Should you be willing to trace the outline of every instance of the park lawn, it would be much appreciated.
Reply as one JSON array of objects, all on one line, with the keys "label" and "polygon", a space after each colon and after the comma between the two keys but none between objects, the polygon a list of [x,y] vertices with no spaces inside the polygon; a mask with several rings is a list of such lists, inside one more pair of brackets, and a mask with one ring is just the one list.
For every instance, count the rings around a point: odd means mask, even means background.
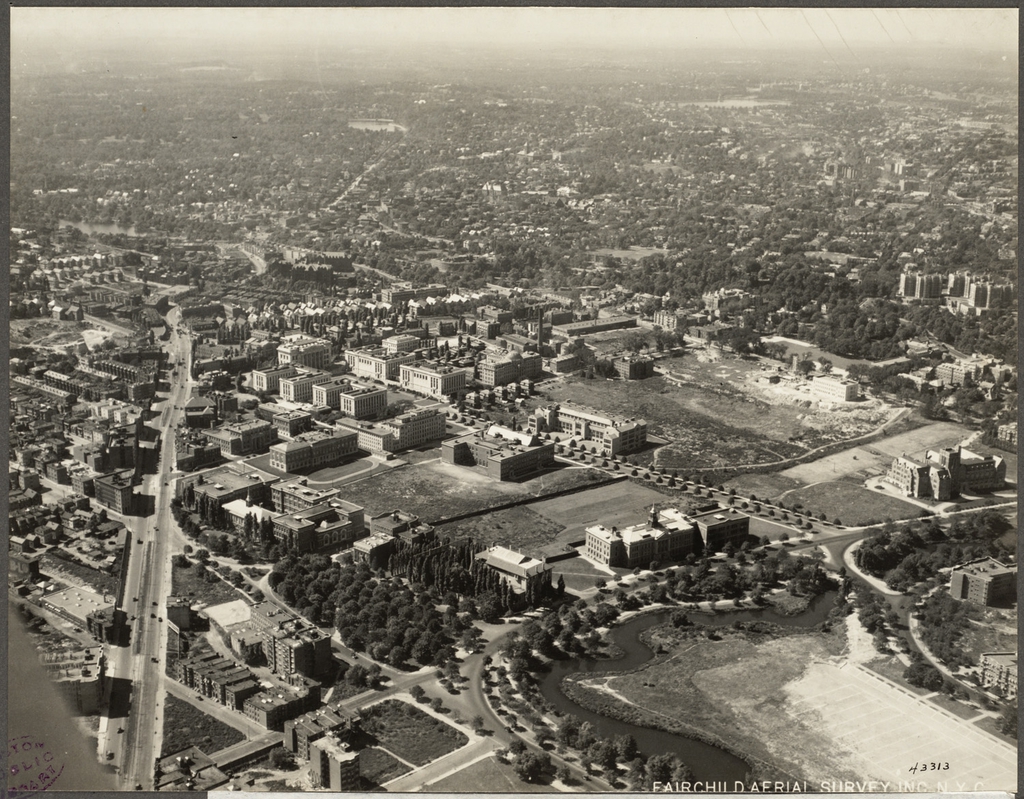
[{"label": "park lawn", "polygon": [[927,689],[913,685],[906,681],[903,675],[907,667],[895,657],[884,657],[880,656],[864,664],[865,668],[872,670],[899,685],[906,690],[922,696],[931,692]]},{"label": "park lawn", "polygon": [[206,754],[214,753],[245,740],[245,735],[236,729],[225,724],[186,702],[172,695],[167,695],[164,708],[162,757],[194,745],[200,748]]},{"label": "park lawn", "polygon": [[173,596],[189,597],[193,603],[204,603],[208,605],[214,605],[242,598],[243,594],[219,578],[214,582],[210,582],[204,577],[198,577],[195,563],[189,567],[183,568],[176,566],[172,566],[172,592]]},{"label": "park lawn", "polygon": [[895,520],[918,518],[921,510],[918,506],[881,492],[840,481],[831,481],[808,486],[786,494],[784,501],[787,507],[793,507],[797,502],[803,506],[801,510],[816,517],[821,513],[825,514],[829,521],[839,518],[843,526],[857,526],[879,524],[889,517]]},{"label": "park lawn", "polygon": [[964,703],[946,695],[940,693],[933,696],[929,697],[929,701],[960,718],[967,720],[975,718],[981,712],[978,708]]},{"label": "park lawn", "polygon": [[369,707],[362,714],[364,730],[375,737],[381,745],[399,757],[417,766],[421,766],[460,748],[469,741],[467,736],[447,723],[433,717],[416,707],[400,700],[391,699]]},{"label": "park lawn", "polygon": [[456,793],[477,793],[484,791],[491,793],[551,793],[551,786],[524,782],[519,779],[510,765],[500,762],[495,756],[490,756],[436,782],[423,787],[421,792]]},{"label": "park lawn", "polygon": [[723,639],[683,638],[671,626],[652,628],[651,642],[669,643],[669,656],[657,658],[634,672],[620,676],[584,678],[585,706],[630,722],[711,739],[781,769],[784,773],[809,779],[822,773],[844,774],[844,768],[818,746],[819,734],[812,720],[787,711],[786,686],[800,679],[810,663],[839,653],[838,637],[814,633],[790,635],[756,642],[740,634],[718,629]]},{"label": "park lawn", "polygon": [[370,747],[360,751],[359,756],[360,776],[374,786],[379,786],[410,771],[409,767],[402,763],[389,753],[377,747]]},{"label": "park lawn", "polygon": [[439,462],[432,462],[402,468],[349,484],[344,491],[346,499],[365,508],[366,516],[377,516],[398,509],[417,515],[424,521],[430,523],[460,515],[480,511],[522,499],[541,496],[606,479],[607,475],[596,469],[579,469],[559,468],[522,482],[501,482],[490,480],[483,471]]}]

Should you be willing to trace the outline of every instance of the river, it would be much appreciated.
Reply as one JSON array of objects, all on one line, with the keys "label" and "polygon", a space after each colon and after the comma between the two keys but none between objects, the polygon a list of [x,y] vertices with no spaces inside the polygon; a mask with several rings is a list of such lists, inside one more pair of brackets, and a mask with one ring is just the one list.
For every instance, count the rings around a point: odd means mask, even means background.
[{"label": "river", "polygon": [[106,224],[100,223],[73,222],[69,220],[59,219],[57,224],[61,228],[68,226],[74,227],[87,235],[102,234],[121,234],[133,237],[138,235],[134,226],[130,227],[123,227],[115,223]]},{"label": "river", "polygon": [[[554,662],[550,671],[541,678],[540,689],[545,699],[563,713],[570,713],[592,724],[600,736],[632,735],[645,756],[666,753],[679,756],[700,780],[742,780],[751,769],[742,759],[718,747],[680,735],[619,721],[581,707],[562,693],[560,683],[564,677],[581,672],[596,676],[635,669],[652,658],[654,653],[639,640],[640,633],[650,628],[669,622],[672,613],[680,608],[668,608],[639,615],[613,628],[608,636],[625,654],[613,660],[585,658]],[[833,606],[836,592],[831,591],[814,598],[805,612],[792,616],[785,616],[769,610],[746,610],[711,614],[694,612],[689,614],[692,621],[709,626],[727,626],[736,621],[764,621],[791,628],[812,629],[825,620]]]}]

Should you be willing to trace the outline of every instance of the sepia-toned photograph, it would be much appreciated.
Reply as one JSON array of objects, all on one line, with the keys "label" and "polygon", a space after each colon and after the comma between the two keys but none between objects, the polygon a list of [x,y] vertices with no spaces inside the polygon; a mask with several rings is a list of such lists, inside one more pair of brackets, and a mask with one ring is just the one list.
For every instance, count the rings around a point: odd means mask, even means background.
[{"label": "sepia-toned photograph", "polygon": [[1012,796],[1017,791],[1018,8],[146,7],[12,7],[10,11],[9,490],[7,658],[8,797],[48,792],[747,793]]}]

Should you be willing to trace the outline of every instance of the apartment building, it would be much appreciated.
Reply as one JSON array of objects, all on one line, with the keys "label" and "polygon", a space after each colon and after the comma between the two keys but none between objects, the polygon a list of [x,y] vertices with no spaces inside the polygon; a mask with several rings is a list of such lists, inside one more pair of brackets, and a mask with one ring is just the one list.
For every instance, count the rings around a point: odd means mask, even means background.
[{"label": "apartment building", "polygon": [[120,472],[97,476],[93,480],[93,488],[97,502],[118,513],[125,515],[132,513],[134,505],[133,493],[132,470]]},{"label": "apartment building", "polygon": [[621,379],[630,380],[646,379],[654,376],[654,360],[648,357],[632,356],[629,356],[615,360],[614,364],[617,374]]},{"label": "apartment building", "polygon": [[1017,666],[1017,651],[1012,652],[984,653],[980,656],[981,681],[982,686],[999,694],[1008,699],[1016,698],[1017,694],[1018,673]]},{"label": "apartment building", "polygon": [[358,791],[361,785],[360,772],[360,755],[342,738],[333,733],[329,733],[315,740],[310,747],[310,782],[314,788],[328,790],[334,792],[347,792]]},{"label": "apartment building", "polygon": [[262,636],[264,653],[270,670],[285,677],[297,674],[313,677],[324,673],[329,669],[331,661],[330,637],[306,619],[283,610],[268,602],[261,602],[251,608],[251,622],[254,629]]},{"label": "apartment building", "polygon": [[955,599],[965,600],[986,606],[998,605],[1012,602],[1016,595],[1017,566],[1007,566],[992,558],[982,558],[953,568],[950,578],[949,594]]}]

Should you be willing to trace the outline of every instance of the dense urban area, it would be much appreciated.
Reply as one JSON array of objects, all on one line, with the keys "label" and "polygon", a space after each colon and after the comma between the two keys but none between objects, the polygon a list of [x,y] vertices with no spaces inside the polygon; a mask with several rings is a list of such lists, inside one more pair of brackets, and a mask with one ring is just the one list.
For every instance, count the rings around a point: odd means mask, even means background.
[{"label": "dense urban area", "polygon": [[[487,58],[464,70],[436,54],[405,70],[369,55],[360,70],[346,63],[191,61],[86,62],[62,73],[31,65],[11,73],[9,597],[44,669],[107,770],[124,790],[608,791],[614,789],[837,790],[872,779],[895,790],[1017,789],[1017,65],[987,54],[958,63],[914,48],[840,63],[814,56],[678,59],[654,52],[628,60]],[[29,768],[11,787],[40,788]]]}]

